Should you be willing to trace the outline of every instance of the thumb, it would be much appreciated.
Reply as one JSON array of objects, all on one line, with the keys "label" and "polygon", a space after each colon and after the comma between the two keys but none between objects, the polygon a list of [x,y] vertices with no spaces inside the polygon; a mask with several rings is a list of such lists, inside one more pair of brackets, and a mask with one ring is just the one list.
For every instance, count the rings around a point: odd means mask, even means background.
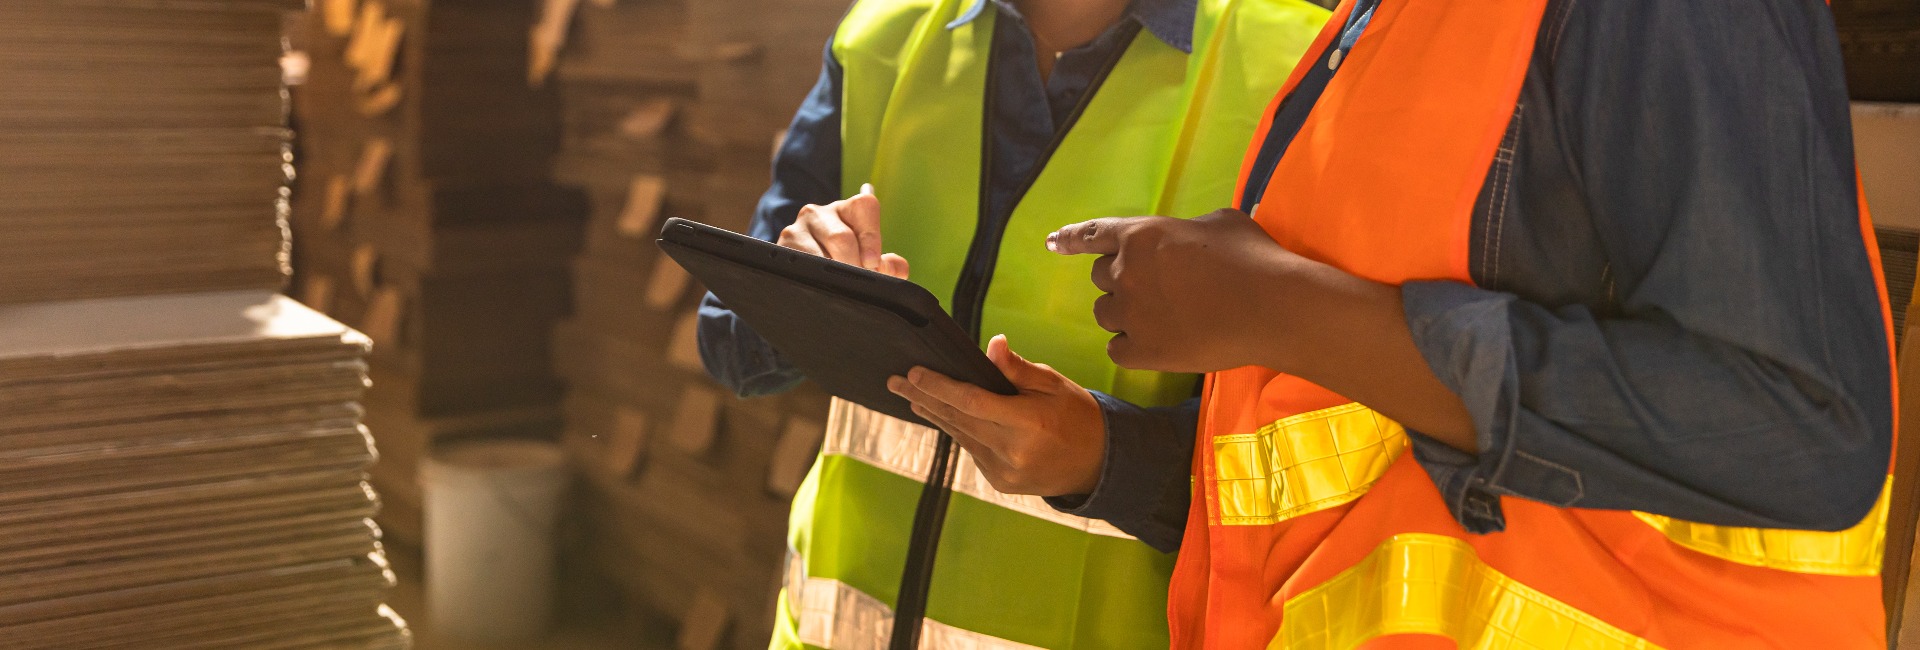
[{"label": "thumb", "polygon": [[1006,336],[1002,333],[990,339],[987,349],[987,355],[997,368],[1015,385],[1023,388],[1031,384],[1037,376],[1044,374],[1044,369],[1024,358],[1011,350]]}]

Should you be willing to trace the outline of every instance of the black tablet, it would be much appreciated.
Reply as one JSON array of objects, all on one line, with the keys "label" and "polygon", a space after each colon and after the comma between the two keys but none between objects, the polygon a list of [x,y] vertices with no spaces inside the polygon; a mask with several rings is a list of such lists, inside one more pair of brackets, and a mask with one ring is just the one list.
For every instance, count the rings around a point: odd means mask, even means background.
[{"label": "black tablet", "polygon": [[920,365],[1001,394],[1015,394],[1016,390],[973,340],[941,307],[936,297],[914,283],[695,222],[672,217],[665,223],[658,245],[808,377],[834,395],[897,418],[921,424],[929,424],[912,413],[909,403],[886,389],[886,380]]}]

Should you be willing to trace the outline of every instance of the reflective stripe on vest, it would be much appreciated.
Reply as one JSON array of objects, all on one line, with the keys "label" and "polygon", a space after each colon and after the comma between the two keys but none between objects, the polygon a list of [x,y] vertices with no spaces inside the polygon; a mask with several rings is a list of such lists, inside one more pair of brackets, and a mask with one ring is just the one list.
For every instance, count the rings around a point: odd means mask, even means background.
[{"label": "reflective stripe on vest", "polygon": [[1219,525],[1268,525],[1342,504],[1360,497],[1408,446],[1405,430],[1399,424],[1357,403],[1351,403],[1292,416],[1264,426],[1252,434],[1221,435],[1212,437]]},{"label": "reflective stripe on vest", "polygon": [[1889,476],[1875,505],[1863,520],[1851,528],[1836,532],[1715,526],[1642,512],[1633,513],[1641,520],[1658,530],[1674,543],[1704,554],[1745,565],[1806,573],[1841,576],[1878,576],[1882,566],[1893,477]]},{"label": "reflective stripe on vest", "polygon": [[[829,422],[820,454],[848,457],[915,481],[921,481],[929,472],[937,432],[932,429],[887,416],[844,400],[834,399],[830,408]],[[1016,512],[1089,533],[1125,539],[1135,539],[1104,521],[1089,519],[1060,512],[1047,505],[1041,497],[1029,495],[1010,495],[993,489],[970,454],[961,449],[957,454],[952,491]]]},{"label": "reflective stripe on vest", "polygon": [[[1717,527],[1643,513],[1557,507],[1517,498],[1501,498],[1508,525],[1506,532],[1474,536],[1459,528],[1425,471],[1409,456],[1399,426],[1311,382],[1257,368],[1241,368],[1208,376],[1194,471],[1200,482],[1172,589],[1171,618],[1175,648],[1427,647],[1437,635],[1464,647],[1877,647],[1885,642],[1878,579],[1888,495],[1859,526],[1838,532]],[[1388,285],[1429,278],[1472,282],[1467,266],[1472,209],[1519,95],[1545,0],[1389,0],[1381,4],[1269,178],[1253,216],[1268,234],[1292,251]],[[1317,60],[1334,36],[1331,28],[1319,36],[1307,61]],[[1348,2],[1328,24],[1343,24]]]},{"label": "reflective stripe on vest", "polygon": [[1456,538],[1443,535],[1409,533],[1388,538],[1351,569],[1286,601],[1284,609],[1285,622],[1270,648],[1352,648],[1377,637],[1395,634],[1429,634],[1455,639],[1461,648],[1577,648],[1585,650],[1651,649],[1659,647],[1520,583],[1481,562],[1472,546]]},{"label": "reflective stripe on vest", "polygon": [[[1343,504],[1360,497],[1408,447],[1403,427],[1356,402],[1288,417],[1260,428],[1256,433],[1219,435],[1212,438],[1219,517],[1216,524],[1229,526],[1271,524]],[[1640,511],[1633,514],[1677,544],[1705,554],[1741,564],[1808,573],[1844,576],[1877,576],[1881,565],[1892,480],[1890,476],[1873,510],[1854,527],[1838,532],[1715,526]]]},{"label": "reflective stripe on vest", "polygon": [[[888,647],[893,622],[891,608],[873,597],[837,580],[808,577],[798,553],[790,549],[780,597],[782,618],[792,621],[792,628],[781,631],[792,635],[795,640],[808,646],[838,650],[882,650]],[[1036,647],[961,629],[929,618],[922,620],[921,648],[965,648],[971,650],[1032,650]]]},{"label": "reflective stripe on vest", "polygon": [[[1098,648],[1165,647],[1165,581],[1174,560],[1106,524],[1058,513],[1031,499],[993,492],[969,459],[956,465],[956,493],[949,510],[929,602],[928,629],[939,636],[922,638],[922,647],[946,648],[935,640],[967,638],[1051,648]],[[796,496],[790,531],[791,558],[783,606],[794,615],[814,617],[782,620],[797,642],[833,649],[865,647],[873,627],[860,622],[894,603],[910,525],[934,432],[835,398],[821,455]]]},{"label": "reflective stripe on vest", "polygon": [[[1135,37],[1009,216],[981,311],[982,333],[1008,335],[1013,349],[1088,386],[1142,405],[1172,404],[1192,396],[1195,377],[1116,369],[1104,353],[1107,334],[1091,318],[1090,259],[1056,256],[1043,250],[1044,234],[1063,224],[1100,216],[1147,214],[1191,217],[1229,204],[1238,158],[1258,123],[1259,113],[1328,13],[1302,0],[1199,0],[1190,56],[1145,33]],[[833,40],[833,55],[842,67],[842,181],[847,194],[872,181],[883,206],[884,247],[913,263],[913,279],[945,300],[952,296],[980,215],[984,94],[995,13],[948,28],[975,0],[861,0],[852,7]],[[922,647],[968,647],[982,641],[1052,648],[1150,648],[1166,646],[1166,583],[1174,560],[1106,524],[1059,514],[1037,499],[1012,497],[993,491],[963,456],[936,558]],[[836,401],[826,448],[795,498],[789,533],[796,560],[774,646],[859,647],[878,638],[864,622],[895,604],[909,531],[927,460],[929,432]]]}]

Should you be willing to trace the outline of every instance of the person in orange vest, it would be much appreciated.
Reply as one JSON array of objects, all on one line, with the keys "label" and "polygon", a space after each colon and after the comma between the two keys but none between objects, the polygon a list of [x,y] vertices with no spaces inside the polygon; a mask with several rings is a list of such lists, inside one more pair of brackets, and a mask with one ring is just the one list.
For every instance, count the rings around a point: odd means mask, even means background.
[{"label": "person in orange vest", "polygon": [[[1858,193],[1839,47],[1829,11],[1820,1],[1347,0],[1272,104],[1244,162],[1236,206],[1190,220],[1147,217],[1101,219],[1063,227],[1043,244],[1061,254],[1095,254],[1096,317],[1120,366],[1208,374],[1192,455],[1134,466],[1141,482],[1189,472],[1193,482],[1123,506],[1186,525],[1168,607],[1174,648],[1873,648],[1887,645],[1880,582],[1895,413],[1891,327],[1870,224]],[[891,384],[977,457],[997,459],[987,478],[1014,486],[1068,465],[993,424],[1018,408],[1017,398],[999,397],[919,368]],[[1109,465],[1133,452],[1117,446],[1102,450]]]}]

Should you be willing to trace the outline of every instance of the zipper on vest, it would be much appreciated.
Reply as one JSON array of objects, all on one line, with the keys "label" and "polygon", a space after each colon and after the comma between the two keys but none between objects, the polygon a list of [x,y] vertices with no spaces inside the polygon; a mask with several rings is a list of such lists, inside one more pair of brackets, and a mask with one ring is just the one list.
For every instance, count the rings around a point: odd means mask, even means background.
[{"label": "zipper on vest", "polygon": [[[998,57],[989,55],[982,111],[982,165],[976,229],[951,300],[955,320],[977,341],[982,337],[982,313],[1004,231],[1027,191],[1034,185],[1052,157],[1137,36],[1141,25],[1130,21],[1126,41],[1102,66],[1054,135],[1019,188],[1007,214],[997,228],[990,228],[990,185],[993,156],[990,107],[994,105]],[[933,459],[915,514],[889,641],[889,650],[917,650],[930,588],[935,557],[951,495],[954,443],[943,431],[937,436]],[[969,274],[967,269],[984,268],[981,274]]]}]

